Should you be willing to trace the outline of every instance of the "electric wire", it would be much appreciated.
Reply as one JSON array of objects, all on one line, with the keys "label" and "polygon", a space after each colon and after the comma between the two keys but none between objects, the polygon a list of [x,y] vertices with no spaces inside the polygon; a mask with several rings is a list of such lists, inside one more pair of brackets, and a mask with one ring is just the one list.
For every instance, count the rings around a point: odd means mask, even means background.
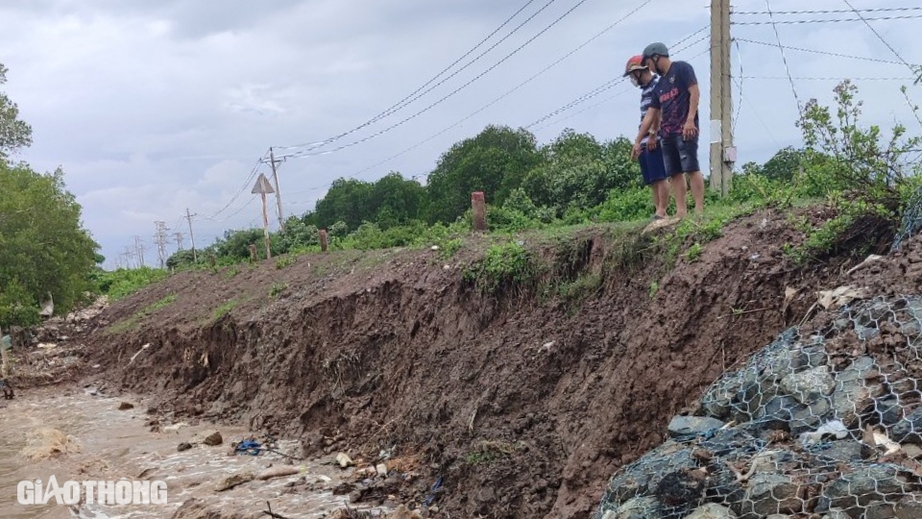
[{"label": "electric wire", "polygon": [[[922,11],[922,7],[892,7],[888,8],[882,8],[846,9],[810,10],[801,10],[773,11],[773,15],[793,15],[816,14],[839,14],[865,12],[865,13],[888,12],[897,12]],[[768,11],[737,11],[732,13],[734,15],[759,15],[772,14]]]},{"label": "electric wire", "polygon": [[295,149],[308,146],[309,150],[315,149],[336,141],[368,126],[398,111],[444,83],[478,61],[484,56],[517,32],[525,25],[557,0],[550,0],[539,9],[511,31],[485,51],[448,76],[420,94],[420,92],[476,50],[508,24],[531,4],[536,0],[530,0],[492,32],[473,47],[417,89],[387,109],[365,122],[347,131],[324,140],[315,142],[288,146],[278,146],[277,149]]},{"label": "electric wire", "polygon": [[791,89],[798,108],[798,113],[802,115],[803,111],[803,108],[798,95],[796,87],[793,80],[784,50],[784,47],[781,41],[779,32],[775,23],[774,17],[771,13],[771,9],[770,0],[765,0],[766,6],[768,10],[772,26],[781,55],[787,77],[788,77]]},{"label": "electric wire", "polygon": [[451,92],[417,112],[386,128],[365,137],[337,147],[330,150],[314,152],[305,150],[280,157],[280,160],[299,158],[303,157],[324,155],[340,151],[373,139],[403,125],[444,102],[483,77],[516,54],[539,37],[555,26],[588,0],[580,0],[577,4],[566,11],[551,23],[500,60],[479,74]]},{"label": "electric wire", "polygon": [[[890,64],[903,65],[903,63],[898,61],[876,58],[852,55],[841,53],[832,52],[785,45],[783,49],[829,56],[852,59],[885,64]],[[743,38],[734,38],[736,41],[753,44],[778,48],[777,44],[754,40]]]},{"label": "electric wire", "polygon": [[864,23],[873,33],[896,57],[901,62],[915,74],[915,70],[886,39],[884,39],[880,33],[868,22],[872,18],[867,18],[861,15],[861,13],[856,10],[848,0],[842,0]]},{"label": "electric wire", "polygon": [[862,17],[859,13],[859,18],[816,19],[788,20],[764,21],[740,22],[731,22],[731,25],[744,26],[786,24],[784,25],[800,24],[823,23],[856,22],[861,22],[891,20],[898,20],[917,19],[922,18],[922,14],[918,15],[908,15],[877,17]]}]

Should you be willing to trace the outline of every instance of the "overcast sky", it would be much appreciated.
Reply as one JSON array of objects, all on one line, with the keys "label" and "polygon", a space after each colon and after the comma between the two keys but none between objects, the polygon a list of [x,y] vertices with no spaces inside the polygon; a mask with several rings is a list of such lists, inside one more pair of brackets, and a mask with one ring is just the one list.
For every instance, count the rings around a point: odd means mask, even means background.
[{"label": "overcast sky", "polygon": [[[109,268],[136,234],[148,245],[147,263],[157,255],[151,246],[155,220],[189,235],[181,216],[187,207],[197,215],[193,220],[197,246],[205,246],[227,229],[261,224],[260,205],[249,184],[235,199],[258,159],[273,145],[281,155],[307,150],[283,147],[321,141],[356,128],[410,94],[471,49],[526,4],[525,0],[98,0],[3,0],[0,4],[0,61],[9,68],[6,90],[33,128],[34,145],[17,156],[44,172],[62,165],[68,186],[83,206],[86,226],[102,246]],[[476,135],[487,123],[526,127],[545,143],[568,127],[606,140],[637,132],[639,91],[622,82],[550,118],[546,116],[620,77],[625,61],[651,41],[695,43],[673,58],[688,60],[696,68],[702,89],[702,162],[707,170],[709,60],[706,41],[709,12],[704,0],[534,0],[475,52],[438,79],[445,82],[396,112],[309,154],[283,162],[280,174],[285,214],[301,214],[313,207],[331,181],[341,176],[373,180],[391,171],[424,179],[442,153],[456,141]],[[743,103],[734,84],[739,162],[764,161],[782,146],[799,144],[794,97],[778,49],[741,40],[733,49],[734,76],[741,76]],[[897,119],[919,132],[898,89],[911,74],[901,63],[880,63],[788,50],[787,59],[800,98],[829,101],[836,81],[805,78],[878,78],[858,80],[868,122],[890,126]],[[896,56],[861,22],[779,24],[778,31],[784,45],[898,62]],[[922,63],[922,48],[917,43],[922,18],[869,21],[908,63]],[[848,9],[844,0],[771,1],[772,11]],[[771,25],[735,25],[735,38],[776,43]],[[857,9],[920,6],[907,0],[850,0]],[[777,20],[855,18],[854,14],[778,15]],[[765,11],[763,0],[738,0],[735,11]],[[866,12],[867,17],[922,15],[922,11]],[[766,16],[739,14],[735,22],[768,21]],[[910,93],[922,103],[922,88],[914,87]],[[444,79],[481,54],[476,63]]]}]

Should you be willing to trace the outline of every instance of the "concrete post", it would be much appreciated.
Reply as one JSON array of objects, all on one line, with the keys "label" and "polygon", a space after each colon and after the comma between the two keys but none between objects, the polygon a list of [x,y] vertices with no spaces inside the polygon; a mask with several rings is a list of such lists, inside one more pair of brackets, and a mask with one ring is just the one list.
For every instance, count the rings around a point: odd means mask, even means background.
[{"label": "concrete post", "polygon": [[471,197],[473,216],[473,227],[476,232],[483,232],[487,231],[486,216],[485,198],[483,192],[474,192]]}]

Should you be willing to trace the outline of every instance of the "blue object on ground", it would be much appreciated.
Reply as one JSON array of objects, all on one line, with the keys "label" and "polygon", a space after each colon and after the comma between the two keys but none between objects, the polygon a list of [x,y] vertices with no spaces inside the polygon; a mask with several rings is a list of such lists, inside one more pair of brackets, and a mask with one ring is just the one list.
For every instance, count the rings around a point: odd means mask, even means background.
[{"label": "blue object on ground", "polygon": [[260,454],[262,450],[260,443],[253,440],[245,440],[237,444],[235,448],[235,453],[243,453],[255,456]]}]

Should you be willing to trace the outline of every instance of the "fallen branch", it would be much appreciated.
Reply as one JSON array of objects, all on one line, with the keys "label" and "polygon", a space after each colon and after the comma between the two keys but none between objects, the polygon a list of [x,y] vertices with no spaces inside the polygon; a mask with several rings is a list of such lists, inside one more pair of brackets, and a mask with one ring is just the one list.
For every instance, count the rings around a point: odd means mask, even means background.
[{"label": "fallen branch", "polygon": [[268,510],[263,511],[264,514],[269,516],[275,519],[291,519],[289,518],[273,512],[271,510],[271,505],[268,500],[267,503]]},{"label": "fallen branch", "polygon": [[718,319],[743,315],[767,311],[773,309],[767,307],[765,308],[755,309],[751,310],[739,311],[735,311],[731,314],[726,315],[718,317]]}]

